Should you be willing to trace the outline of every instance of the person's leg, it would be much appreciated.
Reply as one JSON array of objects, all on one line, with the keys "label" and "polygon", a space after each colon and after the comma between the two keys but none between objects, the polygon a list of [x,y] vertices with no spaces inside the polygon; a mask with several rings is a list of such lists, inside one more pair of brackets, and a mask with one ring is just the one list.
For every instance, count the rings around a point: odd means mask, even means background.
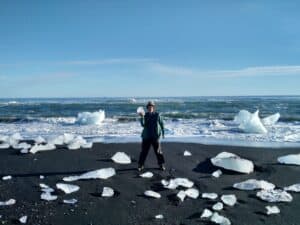
[{"label": "person's leg", "polygon": [[148,140],[143,139],[142,142],[142,150],[139,157],[138,166],[139,168],[143,167],[147,156],[150,148],[151,146],[151,142]]},{"label": "person's leg", "polygon": [[159,141],[159,139],[155,140],[152,140],[151,145],[152,143],[153,148],[157,158],[158,165],[161,166],[165,163],[165,162],[162,150],[161,149],[161,145]]}]

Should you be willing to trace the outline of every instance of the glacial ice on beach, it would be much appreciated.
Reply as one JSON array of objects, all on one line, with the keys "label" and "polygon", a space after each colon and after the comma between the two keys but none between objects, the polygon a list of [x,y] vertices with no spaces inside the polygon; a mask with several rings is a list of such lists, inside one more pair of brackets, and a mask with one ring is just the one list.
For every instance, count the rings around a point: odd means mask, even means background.
[{"label": "glacial ice on beach", "polygon": [[99,125],[104,121],[105,117],[105,112],[104,110],[100,110],[96,112],[85,112],[79,113],[77,117],[76,122],[83,125]]},{"label": "glacial ice on beach", "polygon": [[27,220],[28,216],[21,216],[23,217],[19,218],[19,222],[23,224],[26,224],[27,222]]},{"label": "glacial ice on beach", "polygon": [[11,180],[12,178],[12,176],[8,175],[9,176],[4,176],[3,175],[2,180],[6,181],[7,180]]},{"label": "glacial ice on beach", "polygon": [[7,142],[9,138],[9,136],[5,135],[0,135],[0,142]]},{"label": "glacial ice on beach", "polygon": [[192,156],[191,152],[190,152],[186,150],[185,150],[183,155],[186,156]]},{"label": "glacial ice on beach", "polygon": [[85,149],[89,149],[93,147],[93,142],[86,142],[86,143],[81,145],[81,147]]},{"label": "glacial ice on beach", "polygon": [[234,121],[234,122],[239,124],[239,128],[245,132],[247,133],[251,133],[266,134],[267,132],[267,130],[262,123],[260,119],[258,114],[259,112],[258,110],[252,114],[246,110],[242,110],[235,116]]},{"label": "glacial ice on beach", "polygon": [[129,164],[131,163],[131,159],[130,158],[126,153],[122,152],[117,152],[117,154],[116,152],[112,158],[111,158],[115,163],[122,164]]},{"label": "glacial ice on beach", "polygon": [[68,146],[67,146],[69,150],[76,150],[81,148],[81,146],[87,144],[87,141],[81,136],[77,136],[68,141]]},{"label": "glacial ice on beach", "polygon": [[251,190],[260,189],[267,190],[271,190],[275,188],[275,185],[266,181],[262,180],[250,179],[247,180],[239,183],[236,183],[232,186],[235,188],[241,190]]},{"label": "glacial ice on beach", "polygon": [[242,173],[246,173],[248,174],[254,171],[254,165],[252,161],[245,159],[241,158],[238,156],[232,153],[226,152],[221,152],[223,153],[219,153],[216,157],[212,158],[211,159],[212,164],[215,166],[223,168],[229,170],[231,170]]},{"label": "glacial ice on beach", "polygon": [[214,212],[210,219],[211,222],[222,225],[231,225],[231,223],[229,219],[221,215],[216,212]]},{"label": "glacial ice on beach", "polygon": [[237,200],[236,196],[234,194],[230,194],[228,195],[222,195],[221,198],[222,202],[227,205],[230,206],[234,206],[236,204]]},{"label": "glacial ice on beach", "polygon": [[70,182],[79,180],[92,179],[107,179],[115,175],[116,173],[115,169],[113,168],[105,168],[101,169],[88,172],[78,176],[73,176],[65,177],[62,179],[66,182]]},{"label": "glacial ice on beach", "polygon": [[204,209],[202,213],[200,218],[205,219],[206,219],[212,216],[213,215],[212,211],[208,209]]},{"label": "glacial ice on beach", "polygon": [[10,148],[10,145],[7,143],[3,143],[1,144],[0,145],[0,149],[6,149]]},{"label": "glacial ice on beach", "polygon": [[25,154],[29,153],[29,150],[27,149],[21,149],[20,152],[21,154]]},{"label": "glacial ice on beach", "polygon": [[182,201],[180,202],[183,202],[186,196],[186,195],[185,191],[182,190],[178,192],[176,196]]},{"label": "glacial ice on beach", "polygon": [[161,198],[161,195],[160,194],[156,192],[151,190],[148,190],[144,192],[144,195],[148,197],[156,198],[157,199]]},{"label": "glacial ice on beach", "polygon": [[159,214],[155,216],[155,219],[163,219],[165,217],[161,214]]},{"label": "glacial ice on beach", "polygon": [[287,187],[284,187],[284,191],[295,192],[300,192],[300,183],[296,183],[298,184],[291,185]]},{"label": "glacial ice on beach", "polygon": [[213,177],[218,178],[222,175],[222,171],[221,170],[217,170],[213,172],[212,175]]},{"label": "glacial ice on beach", "polygon": [[64,198],[63,203],[68,204],[72,204],[72,205],[77,203],[78,201],[79,200],[72,198],[74,199],[65,199]]},{"label": "glacial ice on beach", "polygon": [[202,196],[200,197],[207,199],[214,200],[218,198],[218,194],[214,193],[202,193]]},{"label": "glacial ice on beach", "polygon": [[261,199],[268,202],[290,202],[294,199],[293,198],[290,194],[283,190],[277,189],[273,189],[275,190],[262,190],[258,192],[257,192],[256,196]]},{"label": "glacial ice on beach", "polygon": [[199,196],[199,191],[197,189],[193,188],[190,188],[186,190],[185,191],[186,196],[190,197],[188,198],[197,199]]},{"label": "glacial ice on beach", "polygon": [[140,177],[145,178],[152,178],[153,177],[153,173],[151,172],[146,172],[142,174],[140,174]]},{"label": "glacial ice on beach", "polygon": [[218,202],[212,206],[212,209],[216,211],[219,211],[223,209],[223,203],[222,202]]},{"label": "glacial ice on beach", "polygon": [[142,107],[138,107],[137,109],[137,113],[140,114],[145,114],[144,108]]},{"label": "glacial ice on beach", "polygon": [[16,202],[16,200],[14,199],[9,199],[9,200],[2,202],[4,201],[0,201],[0,206],[10,206],[15,204]]},{"label": "glacial ice on beach", "polygon": [[114,195],[114,190],[112,188],[108,187],[103,187],[102,195],[100,196],[105,197],[113,197]]},{"label": "glacial ice on beach", "polygon": [[39,144],[46,143],[46,141],[43,137],[39,136],[34,139],[34,140],[36,144]]},{"label": "glacial ice on beach", "polygon": [[280,114],[278,113],[276,113],[272,115],[264,118],[262,119],[262,123],[266,126],[270,126],[276,124],[280,117]]},{"label": "glacial ice on beach", "polygon": [[40,197],[42,200],[49,201],[55,201],[58,197],[56,195],[52,195],[51,192],[43,192]]},{"label": "glacial ice on beach", "polygon": [[56,148],[56,146],[52,144],[39,145],[35,144],[30,150],[29,152],[33,154],[34,154],[41,151],[46,151],[55,150]]},{"label": "glacial ice on beach", "polygon": [[186,178],[176,178],[174,179],[170,179],[169,181],[163,180],[161,182],[164,187],[165,188],[169,189],[173,189],[173,190],[177,188],[179,186],[186,187],[184,188],[189,188],[193,187],[194,184],[195,183]]},{"label": "glacial ice on beach", "polygon": [[16,144],[12,146],[14,149],[27,149],[31,148],[31,145],[25,142],[21,142],[21,143]]},{"label": "glacial ice on beach", "polygon": [[267,210],[266,214],[268,215],[275,214],[279,214],[280,213],[280,209],[276,206],[267,206],[265,207]]},{"label": "glacial ice on beach", "polygon": [[77,191],[81,188],[79,186],[70,184],[57,183],[56,185],[57,189],[59,189],[63,191],[67,194],[69,194]]},{"label": "glacial ice on beach", "polygon": [[289,155],[278,157],[278,159],[277,159],[279,163],[284,164],[296,165],[300,165],[300,154],[289,154]]}]

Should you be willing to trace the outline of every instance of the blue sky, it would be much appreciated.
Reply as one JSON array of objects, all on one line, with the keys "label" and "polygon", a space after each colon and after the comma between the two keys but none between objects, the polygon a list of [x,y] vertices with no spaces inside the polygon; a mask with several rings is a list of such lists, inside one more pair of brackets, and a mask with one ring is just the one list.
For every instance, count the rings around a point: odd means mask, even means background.
[{"label": "blue sky", "polygon": [[300,94],[300,28],[300,1],[214,1],[146,1],[142,0],[112,1],[65,1],[1,0],[0,8],[0,97],[92,97],[115,96],[186,96],[241,95],[285,95]]}]

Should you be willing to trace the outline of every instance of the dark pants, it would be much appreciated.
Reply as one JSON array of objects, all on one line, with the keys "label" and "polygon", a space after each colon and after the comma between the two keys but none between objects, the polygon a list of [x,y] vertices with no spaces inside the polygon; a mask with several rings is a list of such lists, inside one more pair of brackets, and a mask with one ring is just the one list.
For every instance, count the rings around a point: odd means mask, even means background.
[{"label": "dark pants", "polygon": [[152,145],[157,158],[157,161],[159,165],[161,165],[165,163],[164,156],[163,158],[163,153],[162,153],[160,144],[159,139],[143,139],[142,144],[142,150],[140,154],[139,160],[138,162],[139,166],[143,166],[145,162],[147,156],[151,146]]}]

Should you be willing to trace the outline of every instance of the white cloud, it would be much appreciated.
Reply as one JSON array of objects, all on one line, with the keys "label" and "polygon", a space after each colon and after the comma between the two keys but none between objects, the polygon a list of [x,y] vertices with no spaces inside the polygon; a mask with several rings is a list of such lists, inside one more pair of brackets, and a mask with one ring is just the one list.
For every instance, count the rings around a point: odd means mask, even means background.
[{"label": "white cloud", "polygon": [[148,63],[156,61],[154,60],[156,59],[144,58],[112,58],[108,59],[92,60],[83,60],[67,61],[61,62],[61,64],[78,65],[101,65],[118,64],[129,64],[144,63]]}]

